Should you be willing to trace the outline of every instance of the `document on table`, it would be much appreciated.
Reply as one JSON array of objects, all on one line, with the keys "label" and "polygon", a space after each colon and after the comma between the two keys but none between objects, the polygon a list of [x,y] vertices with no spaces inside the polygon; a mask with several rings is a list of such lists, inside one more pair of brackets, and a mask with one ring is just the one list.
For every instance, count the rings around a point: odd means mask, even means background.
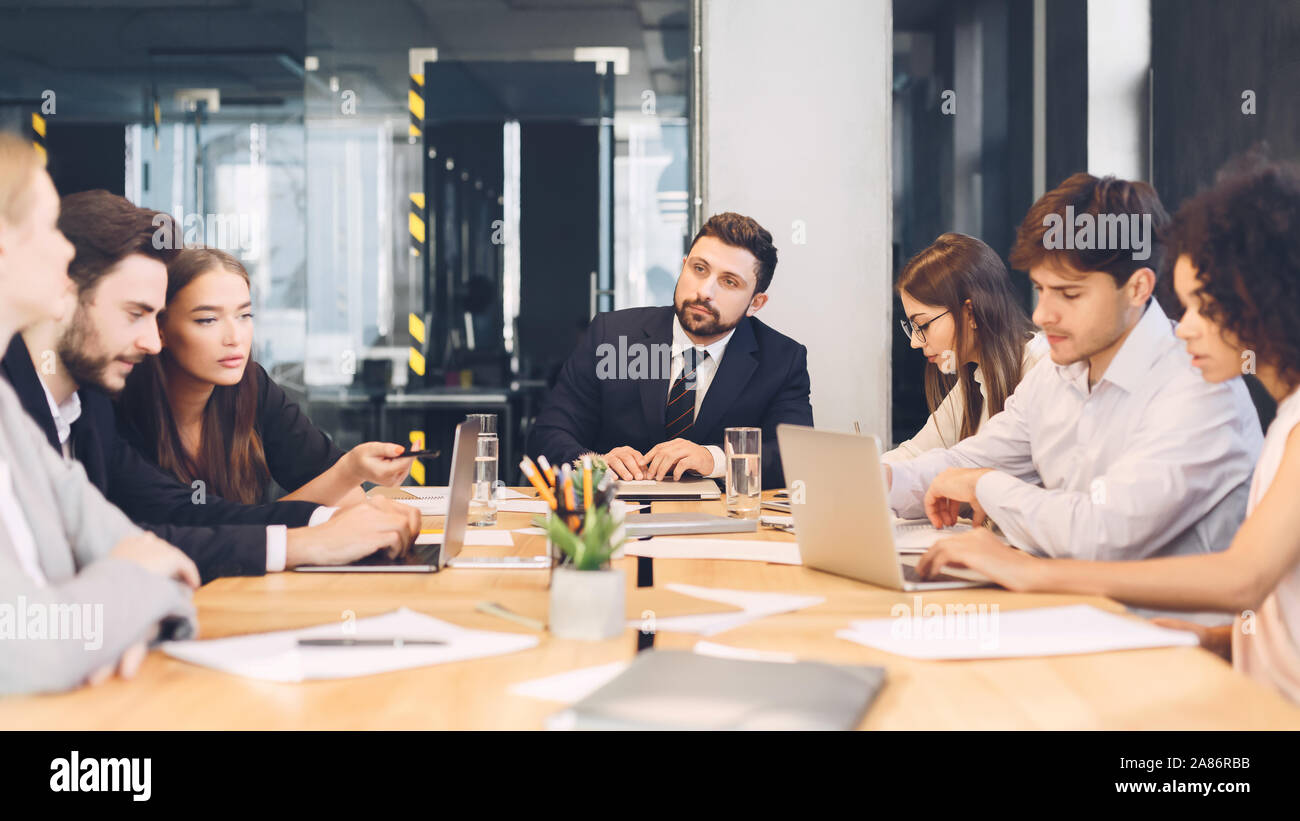
[{"label": "document on table", "polygon": [[[509,547],[514,546],[510,531],[467,529],[464,535],[463,546],[502,546]],[[445,533],[440,532],[419,535],[416,540],[416,545],[428,545],[443,544]]]},{"label": "document on table", "polygon": [[630,661],[618,661],[612,663],[576,669],[553,675],[517,683],[509,688],[512,693],[542,700],[570,703],[575,702],[585,697],[613,679],[629,666]]},{"label": "document on table", "polygon": [[898,553],[924,553],[938,540],[970,531],[972,525],[961,523],[942,529],[935,529],[927,519],[902,519],[894,518],[895,547]]},{"label": "document on table", "polygon": [[1159,627],[1144,621],[1109,613],[1088,605],[1035,608],[1005,612],[981,605],[952,605],[944,612],[928,616],[921,613],[909,616],[853,621],[848,629],[837,631],[837,637],[906,657],[929,660],[1028,657],[1081,654],[1147,648],[1196,645],[1198,640],[1192,632]]},{"label": "document on table", "polygon": [[[584,698],[619,675],[630,665],[630,661],[618,661],[607,664],[580,668],[553,675],[517,683],[508,688],[512,693],[541,700],[571,704]],[[700,640],[694,645],[693,652],[717,657],[784,663],[792,663],[798,660],[793,654],[737,648]]]},{"label": "document on table", "polygon": [[[165,642],[160,645],[163,652],[175,658],[212,669],[258,679],[281,682],[300,682],[304,680],[346,678],[517,652],[538,645],[537,635],[471,630],[404,608],[383,615],[346,622],[334,622],[309,628],[213,639]],[[447,643],[436,646],[421,645],[365,647],[298,647],[298,638],[369,638],[440,639]]]},{"label": "document on table", "polygon": [[[677,593],[732,605],[741,608],[740,612],[697,614],[654,619],[653,626],[656,631],[693,633],[706,636],[713,636],[767,616],[790,612],[822,604],[826,599],[816,596],[805,596],[781,593],[763,593],[671,583],[666,588]],[[646,619],[629,620],[629,626],[645,628]]]},{"label": "document on table", "polygon": [[625,554],[630,555],[667,559],[700,559],[743,560],[796,565],[802,564],[797,543],[784,541],[737,540],[723,539],[706,539],[691,537],[656,537],[648,540],[630,541],[624,545]]}]

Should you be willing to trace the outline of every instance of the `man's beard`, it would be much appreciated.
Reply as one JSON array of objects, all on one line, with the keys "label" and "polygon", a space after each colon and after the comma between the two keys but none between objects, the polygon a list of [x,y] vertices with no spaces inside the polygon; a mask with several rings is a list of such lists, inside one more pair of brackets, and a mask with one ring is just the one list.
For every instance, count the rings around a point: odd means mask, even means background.
[{"label": "man's beard", "polygon": [[[685,302],[675,307],[677,317],[684,328],[694,334],[705,337],[719,336],[733,329],[739,322],[739,318],[728,324],[723,324],[716,310],[711,306],[701,301]],[[704,317],[690,313],[688,309],[693,306],[698,306],[710,312],[711,317]]]},{"label": "man's beard", "polygon": [[117,358],[112,355],[91,353],[98,347],[98,337],[93,327],[86,319],[82,309],[78,307],[69,326],[58,340],[57,351],[59,358],[73,380],[80,386],[92,386],[111,394],[119,393],[122,388],[106,384],[105,373],[108,367]]}]

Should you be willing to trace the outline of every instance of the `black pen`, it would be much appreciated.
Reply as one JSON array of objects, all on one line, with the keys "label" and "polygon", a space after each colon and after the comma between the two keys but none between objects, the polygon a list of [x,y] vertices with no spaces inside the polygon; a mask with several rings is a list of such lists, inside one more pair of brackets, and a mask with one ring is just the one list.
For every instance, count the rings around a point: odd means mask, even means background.
[{"label": "black pen", "polygon": [[418,646],[434,646],[447,644],[444,640],[430,639],[407,639],[400,637],[391,637],[387,638],[298,638],[297,643],[299,647],[389,647]]}]

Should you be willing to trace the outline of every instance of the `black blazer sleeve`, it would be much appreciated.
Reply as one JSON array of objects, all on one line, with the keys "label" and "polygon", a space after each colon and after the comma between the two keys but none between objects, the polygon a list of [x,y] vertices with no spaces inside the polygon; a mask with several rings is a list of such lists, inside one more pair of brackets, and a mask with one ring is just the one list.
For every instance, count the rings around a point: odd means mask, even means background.
[{"label": "black blazer sleeve", "polygon": [[142,524],[141,526],[177,547],[194,561],[200,573],[202,584],[224,576],[247,576],[264,575],[266,567],[266,527],[254,525],[227,525],[216,527],[198,527],[163,524]]},{"label": "black blazer sleeve", "polygon": [[776,428],[780,424],[784,423],[808,426],[814,426],[810,397],[810,379],[807,367],[807,351],[805,346],[799,344],[780,388],[765,410],[762,422],[762,483],[764,488],[776,488],[785,487],[785,480],[781,463]]},{"label": "black blazer sleeve", "polygon": [[334,465],[344,455],[324,432],[313,424],[297,403],[291,400],[282,388],[272,380],[261,365],[254,363],[259,384],[259,403],[258,424],[269,471],[276,483],[290,493],[311,481]]},{"label": "black blazer sleeve", "polygon": [[[203,497],[196,496],[195,491],[148,460],[114,429],[106,427],[102,434],[113,437],[106,496],[132,520],[143,525],[165,523],[175,525],[254,525],[282,524],[292,527],[305,526],[318,505],[309,502],[293,501],[251,505],[238,504],[210,494]],[[265,535],[261,539],[262,563],[264,568],[265,558]]]},{"label": "black blazer sleeve", "polygon": [[598,314],[574,351],[566,361],[530,433],[528,451],[532,455],[545,455],[554,466],[568,462],[593,449],[599,433],[602,408],[600,389],[597,378],[597,349],[603,340],[605,329],[605,314]]}]

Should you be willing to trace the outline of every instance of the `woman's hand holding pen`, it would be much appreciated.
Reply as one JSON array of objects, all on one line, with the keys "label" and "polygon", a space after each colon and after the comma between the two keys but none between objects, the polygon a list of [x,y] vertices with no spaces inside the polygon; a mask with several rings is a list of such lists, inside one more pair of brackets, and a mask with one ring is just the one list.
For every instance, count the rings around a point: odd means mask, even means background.
[{"label": "woman's hand holding pen", "polygon": [[358,482],[369,482],[383,486],[399,486],[409,473],[414,457],[402,457],[406,450],[402,445],[382,442],[367,442],[352,448],[343,458],[349,473],[357,478]]}]

